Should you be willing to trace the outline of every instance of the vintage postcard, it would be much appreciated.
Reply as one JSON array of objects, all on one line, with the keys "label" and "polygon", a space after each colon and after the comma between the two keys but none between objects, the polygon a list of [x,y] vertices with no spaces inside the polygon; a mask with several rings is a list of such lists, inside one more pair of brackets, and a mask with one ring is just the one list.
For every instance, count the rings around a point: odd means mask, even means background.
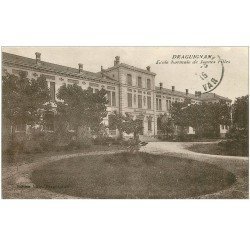
[{"label": "vintage postcard", "polygon": [[249,54],[248,47],[2,47],[2,198],[7,199],[170,199],[249,199],[248,139],[248,94]]}]

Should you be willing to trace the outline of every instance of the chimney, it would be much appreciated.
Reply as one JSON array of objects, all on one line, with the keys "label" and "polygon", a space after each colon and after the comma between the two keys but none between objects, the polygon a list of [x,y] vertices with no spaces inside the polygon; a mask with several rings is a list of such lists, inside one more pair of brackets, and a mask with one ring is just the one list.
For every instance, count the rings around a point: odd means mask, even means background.
[{"label": "chimney", "polygon": [[37,52],[35,53],[36,57],[36,64],[40,64],[41,60],[41,53]]},{"label": "chimney", "polygon": [[198,91],[197,94],[198,97],[201,98],[201,91]]},{"label": "chimney", "polygon": [[80,63],[78,64],[79,68],[79,73],[83,72],[83,64]]},{"label": "chimney", "polygon": [[175,86],[172,86],[172,90],[174,93],[175,89]]},{"label": "chimney", "polygon": [[197,97],[197,91],[195,91],[195,97]]},{"label": "chimney", "polygon": [[114,66],[115,66],[119,64],[120,62],[120,57],[118,56],[115,57]]},{"label": "chimney", "polygon": [[148,66],[146,67],[147,71],[151,72],[150,71],[150,66]]},{"label": "chimney", "polygon": [[188,89],[186,89],[186,95],[190,94],[189,93]]},{"label": "chimney", "polygon": [[163,83],[159,83],[160,89],[161,91],[162,89]]},{"label": "chimney", "polygon": [[101,66],[101,71],[103,71],[103,66]]}]

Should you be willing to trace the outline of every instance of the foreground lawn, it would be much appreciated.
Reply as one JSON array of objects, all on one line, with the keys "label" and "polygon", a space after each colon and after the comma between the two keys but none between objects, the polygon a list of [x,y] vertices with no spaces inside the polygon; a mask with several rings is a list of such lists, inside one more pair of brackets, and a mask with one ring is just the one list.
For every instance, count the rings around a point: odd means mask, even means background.
[{"label": "foreground lawn", "polygon": [[11,155],[4,153],[2,153],[2,162],[3,166],[6,166],[18,164],[31,163],[35,161],[41,160],[46,157],[54,156],[58,156],[68,154],[72,154],[86,152],[86,153],[90,152],[105,151],[112,151],[119,150],[123,149],[123,147],[119,145],[113,145],[109,146],[105,145],[92,145],[91,147],[83,149],[71,150],[50,151],[38,153],[32,153],[28,154],[26,153]]},{"label": "foreground lawn", "polygon": [[216,155],[220,155],[237,156],[248,156],[248,155],[245,149],[244,151],[240,148],[226,148],[222,146],[217,143],[213,143],[215,144],[195,144],[188,148],[189,150],[200,153]]},{"label": "foreground lawn", "polygon": [[32,172],[31,178],[32,182],[36,184],[37,188],[41,188],[58,193],[83,198],[189,198],[218,191],[226,188],[234,183],[235,179],[233,174],[225,170],[219,168],[213,165],[192,160],[178,158],[167,156],[160,156],[143,153],[132,154],[128,153],[119,153],[112,155],[88,156],[66,159],[48,164]]}]

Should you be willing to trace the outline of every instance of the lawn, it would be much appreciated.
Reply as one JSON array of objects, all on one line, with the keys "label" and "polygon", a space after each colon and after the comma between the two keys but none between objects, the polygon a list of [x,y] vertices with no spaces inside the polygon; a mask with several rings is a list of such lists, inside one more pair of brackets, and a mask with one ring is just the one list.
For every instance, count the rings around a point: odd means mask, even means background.
[{"label": "lawn", "polygon": [[69,154],[73,154],[85,152],[87,153],[89,152],[106,151],[119,150],[123,149],[123,147],[119,145],[113,145],[109,146],[105,145],[93,145],[89,148],[73,150],[67,150],[53,151],[49,151],[38,153],[29,153],[31,154],[25,153],[13,155],[9,155],[5,153],[2,153],[2,164],[5,166],[19,164],[27,163],[31,163],[35,161],[37,161],[46,157]]},{"label": "lawn", "polygon": [[57,193],[84,198],[191,198],[225,189],[234,183],[235,179],[233,174],[214,165],[187,159],[183,159],[167,156],[160,156],[143,153],[132,154],[123,152],[111,155],[87,156],[61,160],[45,165],[41,168],[33,171],[31,178],[32,182],[36,184],[37,188],[45,189]]},{"label": "lawn", "polygon": [[221,155],[238,156],[248,156],[248,153],[246,148],[236,147],[232,145],[231,147],[226,147],[217,143],[212,143],[214,144],[195,144],[188,148],[189,150],[200,153],[216,155]]}]

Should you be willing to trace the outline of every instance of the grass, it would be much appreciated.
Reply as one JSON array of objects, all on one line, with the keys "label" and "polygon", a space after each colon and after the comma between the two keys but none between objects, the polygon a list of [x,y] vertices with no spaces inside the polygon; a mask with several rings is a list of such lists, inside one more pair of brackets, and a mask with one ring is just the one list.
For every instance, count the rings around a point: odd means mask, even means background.
[{"label": "grass", "polygon": [[122,147],[118,145],[113,145],[109,146],[103,145],[92,145],[90,148],[74,150],[49,151],[45,152],[37,153],[30,153],[32,154],[25,153],[13,155],[9,155],[4,153],[2,155],[2,163],[4,166],[25,163],[31,163],[40,159],[42,159],[45,157],[55,156],[59,155],[72,154],[83,152],[88,152],[101,151],[106,151],[117,150],[122,149]]},{"label": "grass", "polygon": [[216,155],[220,155],[237,156],[248,156],[248,152],[247,154],[246,150],[243,150],[239,147],[226,147],[217,143],[213,143],[215,144],[195,144],[188,148],[189,150],[200,153]]},{"label": "grass", "polygon": [[48,164],[39,169],[33,171],[31,178],[32,182],[39,188],[61,194],[84,198],[193,198],[204,194],[213,193],[226,188],[234,183],[235,179],[233,174],[214,165],[187,159],[181,159],[176,157],[152,155],[145,153],[129,154],[131,153],[119,153],[111,155],[88,156],[66,159]]}]

